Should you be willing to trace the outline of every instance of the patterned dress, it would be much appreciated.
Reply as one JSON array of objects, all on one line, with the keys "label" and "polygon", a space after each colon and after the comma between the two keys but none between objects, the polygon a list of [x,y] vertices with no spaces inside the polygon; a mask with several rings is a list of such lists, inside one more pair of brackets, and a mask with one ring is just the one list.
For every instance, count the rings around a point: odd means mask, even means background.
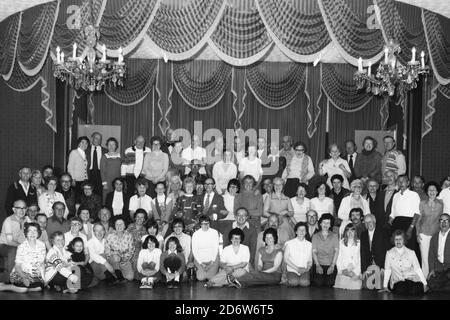
[{"label": "patterned dress", "polygon": [[10,282],[16,286],[21,287],[26,287],[23,280],[29,280],[29,288],[42,287],[44,282],[43,277],[46,252],[45,244],[41,240],[36,240],[36,244],[33,248],[26,239],[23,243],[18,246],[17,250],[15,263],[21,266],[24,276],[19,275],[14,268],[10,275]]}]

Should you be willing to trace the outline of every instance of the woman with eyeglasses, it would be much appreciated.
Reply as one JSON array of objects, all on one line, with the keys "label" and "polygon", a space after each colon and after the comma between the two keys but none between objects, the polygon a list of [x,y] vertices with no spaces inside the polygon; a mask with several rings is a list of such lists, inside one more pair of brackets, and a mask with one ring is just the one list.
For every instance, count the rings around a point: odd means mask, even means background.
[{"label": "woman with eyeglasses", "polygon": [[40,210],[40,213],[45,213],[48,217],[52,217],[53,213],[52,207],[55,202],[60,202],[64,203],[65,207],[64,218],[67,218],[69,212],[64,198],[62,194],[56,191],[58,184],[58,177],[52,176],[47,178],[45,183],[47,190],[39,196],[38,201],[39,206]]},{"label": "woman with eyeglasses", "polygon": [[363,187],[362,181],[358,179],[352,181],[350,186],[351,194],[343,198],[338,212],[338,217],[342,225],[347,223],[349,219],[349,214],[352,208],[362,208],[364,216],[371,213],[370,208],[369,202],[361,195]]},{"label": "woman with eyeglasses", "polygon": [[121,175],[121,168],[122,160],[119,152],[117,152],[119,146],[117,140],[113,137],[107,138],[106,144],[108,151],[105,155],[101,157],[100,164],[100,173],[102,181],[103,189],[103,198],[105,198],[109,192],[113,191],[114,188],[113,184],[113,180]]},{"label": "woman with eyeglasses", "polygon": [[322,161],[319,165],[319,173],[321,176],[328,175],[327,183],[330,188],[332,188],[331,177],[336,174],[343,176],[343,186],[345,189],[349,189],[349,184],[348,179],[351,175],[351,170],[346,160],[340,157],[341,153],[340,149],[338,145],[334,143],[330,145],[328,149],[330,158]]},{"label": "woman with eyeglasses", "polygon": [[157,136],[153,136],[150,141],[152,152],[148,153],[144,158],[142,172],[145,176],[145,178],[148,182],[149,186],[147,190],[147,194],[151,197],[154,198],[156,195],[155,189],[158,182],[165,182],[166,175],[169,167],[169,160],[168,155],[160,150],[162,142],[161,138]]},{"label": "woman with eyeglasses", "polygon": [[294,145],[294,151],[295,153],[289,164],[283,172],[282,178],[286,181],[285,184],[285,195],[290,198],[294,197],[296,194],[299,183],[303,183],[308,184],[308,181],[315,175],[314,167],[313,163],[311,159],[306,153],[307,149],[305,144],[302,142],[296,142]]}]

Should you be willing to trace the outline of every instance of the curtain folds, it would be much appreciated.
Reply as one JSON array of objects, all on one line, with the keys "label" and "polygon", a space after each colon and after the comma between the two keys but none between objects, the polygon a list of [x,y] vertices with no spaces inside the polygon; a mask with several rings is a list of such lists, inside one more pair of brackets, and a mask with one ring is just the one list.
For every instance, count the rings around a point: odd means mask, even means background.
[{"label": "curtain folds", "polygon": [[5,81],[9,80],[12,74],[15,60],[17,44],[20,28],[22,16],[22,13],[18,13],[6,19],[8,20],[4,22],[5,27],[0,29],[0,73]]}]

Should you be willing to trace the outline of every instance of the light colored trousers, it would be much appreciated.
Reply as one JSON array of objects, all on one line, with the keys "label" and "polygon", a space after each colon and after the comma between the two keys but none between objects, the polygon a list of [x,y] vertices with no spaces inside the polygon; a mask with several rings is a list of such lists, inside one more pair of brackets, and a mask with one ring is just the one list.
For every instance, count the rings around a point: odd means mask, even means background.
[{"label": "light colored trousers", "polygon": [[424,273],[425,278],[427,278],[429,271],[428,259],[430,243],[432,237],[424,234],[420,233],[421,241],[419,245],[421,254],[422,267],[423,275]]}]

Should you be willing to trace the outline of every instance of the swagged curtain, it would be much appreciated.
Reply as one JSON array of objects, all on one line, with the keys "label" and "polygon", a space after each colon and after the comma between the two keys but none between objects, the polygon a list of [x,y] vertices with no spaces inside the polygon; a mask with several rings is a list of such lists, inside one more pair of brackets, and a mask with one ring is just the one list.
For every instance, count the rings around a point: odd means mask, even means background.
[{"label": "swagged curtain", "polygon": [[[106,43],[109,56],[116,57],[119,45],[128,59],[137,50],[147,52],[152,59],[139,70],[134,70],[131,62],[126,87],[121,89],[107,88],[105,92],[109,98],[119,104],[131,106],[141,102],[154,87],[158,100],[157,104],[162,116],[159,125],[161,131],[171,126],[168,117],[171,107],[171,96],[175,88],[189,106],[205,110],[215,105],[229,88],[234,96],[233,109],[236,119],[234,128],[241,128],[240,118],[245,110],[245,97],[250,93],[266,108],[279,109],[290,105],[298,91],[306,96],[308,135],[312,137],[317,130],[316,120],[321,112],[321,100],[324,94],[331,105],[343,112],[353,112],[364,107],[370,99],[364,92],[355,92],[353,80],[335,71],[338,67],[319,64],[318,68],[300,64],[314,62],[327,52],[333,52],[343,57],[348,64],[350,75],[359,57],[374,63],[380,59],[385,42],[392,38],[401,44],[400,62],[405,63],[410,57],[409,48],[414,46],[428,54],[434,77],[427,80],[427,94],[429,98],[424,111],[423,135],[431,130],[434,101],[437,89],[447,96],[450,79],[450,45],[445,36],[441,18],[435,13],[416,7],[401,5],[392,0],[364,0],[362,5],[374,4],[379,8],[377,15],[381,29],[369,29],[353,1],[341,0],[312,0],[299,3],[291,1],[263,0],[230,1],[226,0],[116,0],[94,0],[92,16],[101,33],[99,46]],[[73,42],[77,42],[80,54],[85,45],[80,26],[90,21],[90,9],[87,2],[80,0],[56,0],[13,15],[1,23],[0,34],[0,72],[7,85],[17,91],[25,91],[40,83],[42,90],[42,105],[47,113],[47,123],[56,131],[54,115],[56,103],[51,87],[54,81],[49,58],[58,46],[70,53]],[[276,76],[266,72],[256,62],[262,60],[275,46],[292,61],[288,69]],[[190,73],[190,60],[195,59],[207,45],[222,60],[211,65],[211,73],[206,77]],[[80,14],[69,18],[69,7],[78,5]],[[384,100],[380,105],[382,118],[385,122],[386,109]],[[417,26],[411,27],[411,17],[419,17]],[[69,25],[70,18],[76,22]]]}]

